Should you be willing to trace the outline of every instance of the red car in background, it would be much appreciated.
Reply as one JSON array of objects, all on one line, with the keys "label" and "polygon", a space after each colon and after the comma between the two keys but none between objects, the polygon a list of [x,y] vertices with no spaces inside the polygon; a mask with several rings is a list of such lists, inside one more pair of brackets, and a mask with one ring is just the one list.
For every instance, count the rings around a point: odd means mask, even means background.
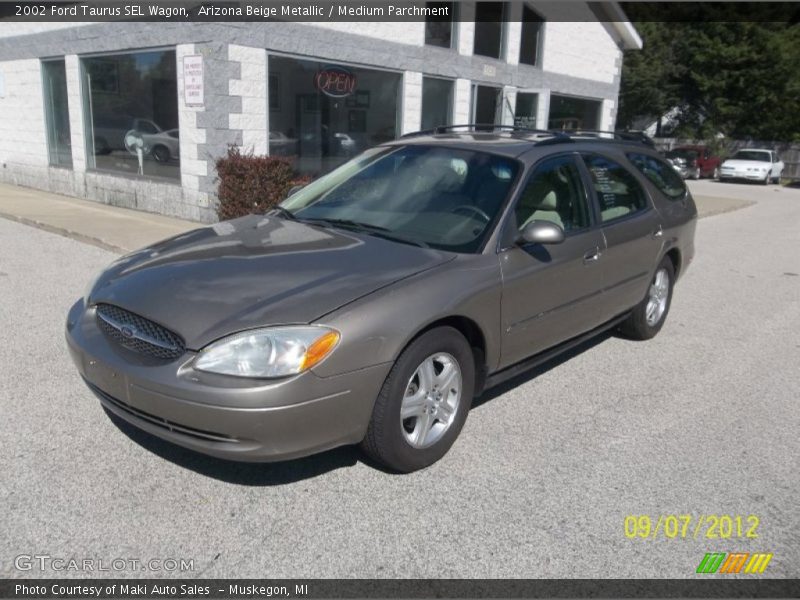
[{"label": "red car in background", "polygon": [[667,158],[682,158],[685,162],[685,173],[683,167],[681,170],[684,178],[698,179],[702,177],[710,177],[716,179],[719,177],[719,169],[722,161],[719,156],[714,155],[707,146],[699,145],[688,145],[674,148],[667,153]]}]

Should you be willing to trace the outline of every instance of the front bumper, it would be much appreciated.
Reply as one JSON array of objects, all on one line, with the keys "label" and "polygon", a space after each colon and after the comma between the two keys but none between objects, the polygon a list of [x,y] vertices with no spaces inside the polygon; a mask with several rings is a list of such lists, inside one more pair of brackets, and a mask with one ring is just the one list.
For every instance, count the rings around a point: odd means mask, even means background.
[{"label": "front bumper", "polygon": [[721,170],[719,176],[720,180],[726,179],[731,180],[746,180],[763,182],[768,175],[763,172],[747,171],[743,171]]},{"label": "front bumper", "polygon": [[309,372],[281,380],[249,380],[197,372],[189,366],[195,355],[192,351],[169,363],[150,361],[107,338],[96,325],[93,307],[86,310],[81,299],[69,311],[66,336],[71,356],[84,380],[107,410],[137,427],[165,440],[216,457],[241,461],[270,461],[290,459],[361,441],[366,433],[374,402],[391,367],[391,363],[372,366],[348,373],[324,378]]}]

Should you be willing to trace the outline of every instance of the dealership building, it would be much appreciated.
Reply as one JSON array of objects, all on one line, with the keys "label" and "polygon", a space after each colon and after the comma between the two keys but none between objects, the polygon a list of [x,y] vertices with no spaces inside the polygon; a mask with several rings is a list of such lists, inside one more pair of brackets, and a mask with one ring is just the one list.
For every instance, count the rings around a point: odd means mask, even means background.
[{"label": "dealership building", "polygon": [[436,2],[436,6],[448,5],[451,16],[411,22],[168,22],[40,23],[7,21],[0,24],[0,181],[142,210],[207,222],[215,221],[215,162],[233,144],[255,153],[295,157],[297,170],[312,175],[326,172],[363,149],[410,132],[447,124],[493,123],[542,128],[613,129],[615,121],[623,50],[641,48],[641,39],[615,3],[569,3],[569,16],[556,3],[516,2]]}]

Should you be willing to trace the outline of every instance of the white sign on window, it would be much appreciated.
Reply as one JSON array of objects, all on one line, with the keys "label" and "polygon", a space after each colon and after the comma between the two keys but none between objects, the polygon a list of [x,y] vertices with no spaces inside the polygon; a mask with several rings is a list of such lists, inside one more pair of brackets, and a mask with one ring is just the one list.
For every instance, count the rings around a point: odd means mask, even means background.
[{"label": "white sign on window", "polygon": [[203,61],[202,55],[192,55],[183,57],[184,89],[184,97],[186,106],[203,106],[204,102]]}]

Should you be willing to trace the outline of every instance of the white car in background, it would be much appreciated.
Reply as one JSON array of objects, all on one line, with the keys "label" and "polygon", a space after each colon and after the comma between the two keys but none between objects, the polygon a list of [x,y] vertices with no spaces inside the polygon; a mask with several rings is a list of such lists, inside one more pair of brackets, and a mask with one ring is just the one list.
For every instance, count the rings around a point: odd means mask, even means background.
[{"label": "white car in background", "polygon": [[738,151],[730,158],[724,161],[720,167],[719,177],[720,181],[736,179],[743,179],[760,182],[766,185],[771,182],[779,183],[785,165],[780,159],[775,151],[767,149],[743,149]]}]

